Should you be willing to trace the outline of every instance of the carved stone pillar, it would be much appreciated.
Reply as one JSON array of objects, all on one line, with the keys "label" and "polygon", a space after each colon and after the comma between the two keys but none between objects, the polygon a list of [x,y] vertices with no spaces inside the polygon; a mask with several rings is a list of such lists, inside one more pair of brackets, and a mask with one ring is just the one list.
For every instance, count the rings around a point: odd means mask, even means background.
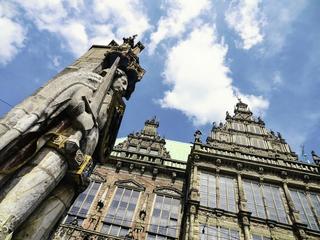
[{"label": "carved stone pillar", "polygon": [[242,178],[240,173],[238,173],[237,176],[237,181],[239,197],[239,200],[238,204],[240,217],[243,227],[244,233],[244,238],[245,240],[249,240],[251,239],[250,228],[249,230],[250,224],[250,223],[249,219],[251,214],[249,213],[251,212],[247,212],[246,206],[246,202],[243,185]]},{"label": "carved stone pillar", "polygon": [[195,222],[196,208],[196,206],[192,205],[191,205],[189,211],[189,230],[188,239],[190,240],[194,240],[198,238],[195,238],[194,234],[195,230],[194,232],[195,223],[194,225]]},{"label": "carved stone pillar", "polygon": [[287,181],[284,181],[283,183],[283,187],[285,195],[289,208],[289,214],[293,223],[294,229],[299,239],[303,239],[301,240],[307,239],[306,234],[303,228],[302,228],[305,224],[302,223],[300,219],[299,212],[299,211],[295,209],[293,201],[290,195],[290,193],[289,189],[287,185]]}]

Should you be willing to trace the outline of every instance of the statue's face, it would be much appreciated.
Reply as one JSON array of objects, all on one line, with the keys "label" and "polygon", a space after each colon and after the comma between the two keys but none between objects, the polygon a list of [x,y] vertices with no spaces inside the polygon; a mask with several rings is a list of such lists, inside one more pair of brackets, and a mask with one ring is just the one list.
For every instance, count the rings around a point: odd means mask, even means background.
[{"label": "statue's face", "polygon": [[113,89],[118,92],[123,93],[127,90],[128,85],[128,81],[126,76],[125,74],[117,78],[113,84]]}]

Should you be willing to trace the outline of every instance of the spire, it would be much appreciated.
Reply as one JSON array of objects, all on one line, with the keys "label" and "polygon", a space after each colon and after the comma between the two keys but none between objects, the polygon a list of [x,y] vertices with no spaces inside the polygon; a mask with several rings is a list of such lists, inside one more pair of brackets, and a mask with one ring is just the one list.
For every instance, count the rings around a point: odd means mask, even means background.
[{"label": "spire", "polygon": [[240,98],[238,98],[238,102],[235,107],[234,113],[236,114],[240,113],[249,114],[251,117],[252,113],[248,107],[248,105],[246,103],[242,102]]},{"label": "spire", "polygon": [[145,124],[143,129],[142,132],[143,135],[153,136],[157,136],[158,134],[157,129],[159,126],[159,120],[158,122],[155,115],[152,119],[145,121]]}]

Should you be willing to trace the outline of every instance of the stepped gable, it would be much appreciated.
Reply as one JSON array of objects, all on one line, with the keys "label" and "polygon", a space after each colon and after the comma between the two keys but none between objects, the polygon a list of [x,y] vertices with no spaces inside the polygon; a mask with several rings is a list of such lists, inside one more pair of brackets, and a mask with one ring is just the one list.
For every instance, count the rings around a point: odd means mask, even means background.
[{"label": "stepped gable", "polygon": [[165,158],[170,159],[171,157],[169,153],[165,147],[166,142],[164,138],[159,135],[158,132],[159,123],[155,117],[146,121],[144,127],[141,131],[129,134],[126,140],[119,144],[114,147],[114,150],[122,151],[135,152],[142,154],[156,156],[154,157]]},{"label": "stepped gable", "polygon": [[252,155],[290,160],[298,160],[297,156],[290,148],[290,147],[279,132],[275,133],[267,129],[263,120],[259,117],[254,117],[247,104],[242,102],[239,98],[239,102],[235,106],[233,117],[226,111],[226,122],[218,125],[214,122],[211,132],[207,139],[207,144],[213,147],[231,151],[238,151],[243,153]]}]

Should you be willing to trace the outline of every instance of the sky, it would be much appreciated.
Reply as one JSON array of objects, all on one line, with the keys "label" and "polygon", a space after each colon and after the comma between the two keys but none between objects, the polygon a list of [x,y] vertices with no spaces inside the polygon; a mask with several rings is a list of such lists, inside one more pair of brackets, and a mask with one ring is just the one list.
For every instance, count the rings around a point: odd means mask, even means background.
[{"label": "sky", "polygon": [[262,116],[268,129],[280,132],[297,154],[301,155],[303,145],[309,159],[311,149],[320,153],[320,60],[320,2],[316,0],[271,0],[267,1],[257,0],[157,0],[94,0],[90,1],[78,0],[0,0],[0,117],[84,53],[94,44],[108,44],[113,38],[121,44],[122,37],[138,34],[138,38],[146,47],[140,57],[140,62],[146,73],[128,102],[124,118],[119,133],[120,138],[141,129],[146,119],[156,116],[160,122],[159,133],[169,139],[187,142],[193,142],[193,133],[198,129],[202,130],[204,142],[210,130],[213,122],[224,122],[226,110],[232,113],[238,97],[247,103],[256,116]]}]

